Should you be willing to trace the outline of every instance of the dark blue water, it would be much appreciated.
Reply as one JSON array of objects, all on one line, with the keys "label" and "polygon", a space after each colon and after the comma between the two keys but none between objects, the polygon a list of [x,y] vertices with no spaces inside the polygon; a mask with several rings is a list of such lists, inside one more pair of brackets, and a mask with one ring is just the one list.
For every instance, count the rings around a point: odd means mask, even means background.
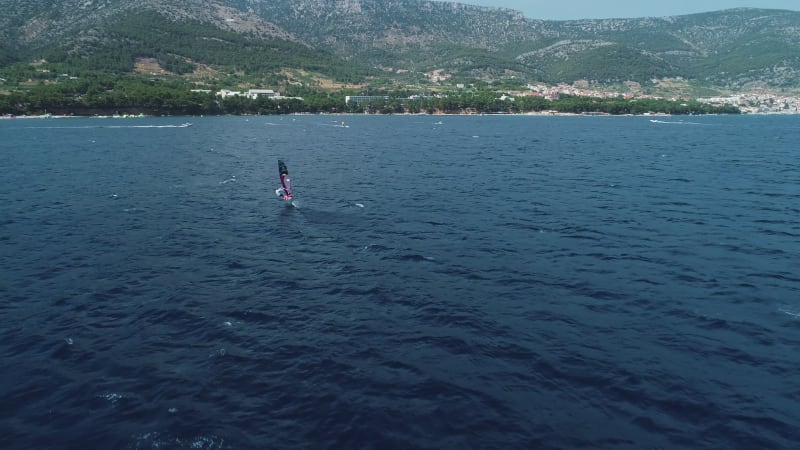
[{"label": "dark blue water", "polygon": [[[664,118],[657,124],[644,117],[300,117],[196,118],[191,128],[175,128],[183,119],[69,119],[0,121],[0,447],[27,449],[242,449],[247,448],[438,449],[582,448],[591,449],[791,449],[800,441],[800,287],[800,122],[797,117],[718,117]],[[275,198],[278,158],[285,159],[294,181],[298,208],[284,207]]]}]

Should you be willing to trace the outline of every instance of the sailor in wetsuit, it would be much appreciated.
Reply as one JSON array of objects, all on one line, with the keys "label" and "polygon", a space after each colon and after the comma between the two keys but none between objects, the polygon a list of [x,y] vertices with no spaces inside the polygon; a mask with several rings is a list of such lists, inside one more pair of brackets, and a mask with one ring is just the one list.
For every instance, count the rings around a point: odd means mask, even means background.
[{"label": "sailor in wetsuit", "polygon": [[281,173],[281,179],[282,187],[279,189],[281,193],[283,200],[288,200],[292,199],[291,186],[291,181],[289,177],[288,171],[284,172],[286,173]]}]

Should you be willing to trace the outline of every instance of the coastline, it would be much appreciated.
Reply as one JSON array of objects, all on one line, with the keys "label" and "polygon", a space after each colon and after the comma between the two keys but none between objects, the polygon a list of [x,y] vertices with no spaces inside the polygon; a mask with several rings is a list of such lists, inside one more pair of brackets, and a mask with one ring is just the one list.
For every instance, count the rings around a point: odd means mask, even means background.
[{"label": "coastline", "polygon": [[228,114],[180,115],[109,115],[55,115],[51,114],[33,115],[6,115],[0,116],[0,120],[38,120],[61,119],[124,119],[196,117],[239,116],[243,117],[288,115],[295,116],[320,116],[324,115],[337,116],[446,116],[454,117],[459,116],[521,116],[544,117],[644,117],[648,118],[671,117],[693,117],[723,115],[756,116],[793,116],[800,115],[800,112],[750,112],[738,114],[679,114],[657,113],[633,114],[587,113],[577,113],[546,111],[540,112],[504,113],[387,113],[364,114],[360,113],[298,113],[265,115],[267,114]]}]

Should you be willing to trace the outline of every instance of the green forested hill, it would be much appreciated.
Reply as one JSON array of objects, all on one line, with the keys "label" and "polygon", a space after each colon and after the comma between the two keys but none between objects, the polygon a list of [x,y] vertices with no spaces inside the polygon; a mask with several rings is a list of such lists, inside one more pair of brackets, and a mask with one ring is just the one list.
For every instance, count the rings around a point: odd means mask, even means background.
[{"label": "green forested hill", "polygon": [[[42,73],[61,73],[77,76],[92,74],[129,74],[134,72],[136,61],[145,58],[157,61],[159,68],[174,75],[196,75],[200,72],[217,79],[237,75],[234,79],[267,80],[279,76],[286,69],[314,72],[322,76],[341,81],[361,80],[374,71],[367,65],[355,65],[328,51],[308,45],[273,25],[216,2],[192,0],[185,2],[187,8],[177,9],[178,2],[140,2],[133,8],[129,3],[115,0],[89,2],[55,1],[24,2],[0,0],[0,7],[22,5],[15,14],[0,18],[0,33],[4,34],[4,43],[0,47],[0,76],[8,80],[43,79],[48,77]],[[82,8],[78,4],[94,4],[97,10]]]},{"label": "green forested hill", "polygon": [[297,68],[320,72],[339,80],[358,80],[368,74],[367,66],[351,66],[333,54],[295,42],[274,38],[256,37],[216,27],[210,24],[191,19],[171,20],[152,10],[108,19],[102,26],[103,34],[102,39],[84,41],[70,51],[66,51],[63,45],[57,44],[41,47],[38,51],[44,59],[51,63],[59,63],[72,71],[100,71],[114,73],[127,73],[133,71],[134,61],[138,58],[155,58],[165,70],[180,75],[193,73],[200,65],[213,66],[222,71],[232,73],[238,71],[248,74],[278,73],[284,67]]},{"label": "green forested hill", "polygon": [[564,21],[546,21],[527,18],[513,10],[417,0],[229,0],[236,7],[249,10],[309,43],[355,60],[398,69],[420,70],[445,69],[455,74],[486,75],[520,75],[554,83],[584,79],[605,82],[635,81],[646,82],[655,77],[682,77],[719,87],[738,89],[754,84],[781,87],[800,87],[800,12],[756,9],[738,9],[674,17]]},{"label": "green forested hill", "polygon": [[438,70],[456,79],[505,78],[552,83],[586,80],[609,84],[631,81],[645,84],[656,78],[680,77],[698,85],[722,89],[742,89],[753,87],[800,88],[800,13],[780,10],[739,9],[675,17],[565,21],[545,21],[525,17],[517,11],[427,0],[139,0],[0,0],[0,75],[6,87],[17,82],[46,78],[45,73],[85,74],[89,73],[132,74],[136,61],[145,58],[156,60],[163,71],[196,80],[261,83],[311,74],[309,80],[324,78],[353,83],[378,78],[387,84],[424,80],[423,73]]}]

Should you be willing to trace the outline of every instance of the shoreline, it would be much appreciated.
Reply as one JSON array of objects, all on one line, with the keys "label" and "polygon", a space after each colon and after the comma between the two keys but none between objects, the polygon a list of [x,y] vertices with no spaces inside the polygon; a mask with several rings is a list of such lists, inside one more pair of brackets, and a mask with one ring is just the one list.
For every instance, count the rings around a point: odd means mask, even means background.
[{"label": "shoreline", "polygon": [[384,114],[342,113],[302,113],[280,114],[224,114],[184,115],[147,115],[143,114],[133,115],[77,115],[73,114],[67,115],[44,114],[40,115],[0,115],[0,120],[31,120],[36,119],[40,120],[57,119],[125,119],[199,117],[217,117],[230,116],[251,117],[262,116],[266,117],[285,116],[321,116],[325,115],[336,116],[429,116],[433,117],[442,116],[523,116],[548,117],[648,117],[652,118],[665,117],[695,117],[725,115],[752,116],[798,116],[800,112],[774,112],[756,113],[752,112],[736,114],[680,114],[658,113],[632,114],[614,114],[598,112],[572,113],[549,111],[539,112],[505,113],[410,113]]}]

